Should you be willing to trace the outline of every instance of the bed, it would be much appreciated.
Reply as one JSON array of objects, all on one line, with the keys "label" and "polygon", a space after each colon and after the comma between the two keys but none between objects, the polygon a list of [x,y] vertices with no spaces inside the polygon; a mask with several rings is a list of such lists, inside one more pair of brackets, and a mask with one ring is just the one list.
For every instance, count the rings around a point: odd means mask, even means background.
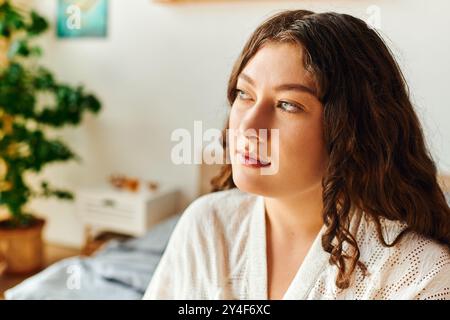
[{"label": "bed", "polygon": [[91,257],[74,257],[65,259],[56,263],[5,292],[5,298],[10,300],[51,299],[77,300],[82,299],[100,299],[104,300],[111,299],[123,299],[128,300],[141,299],[167,244],[168,240],[180,214],[176,214],[152,228],[145,236],[125,241],[112,240]]},{"label": "bed", "polygon": [[[126,300],[141,299],[147,286],[164,251],[171,234],[181,214],[180,212],[152,227],[145,236],[125,241],[113,240],[109,242],[90,257],[72,257],[57,262],[4,293],[5,298],[11,300],[26,300],[47,299],[76,300],[80,299],[93,300],[122,299]],[[221,165],[203,165],[197,166],[199,179],[197,194],[202,195],[210,192],[210,181],[218,172]]]}]

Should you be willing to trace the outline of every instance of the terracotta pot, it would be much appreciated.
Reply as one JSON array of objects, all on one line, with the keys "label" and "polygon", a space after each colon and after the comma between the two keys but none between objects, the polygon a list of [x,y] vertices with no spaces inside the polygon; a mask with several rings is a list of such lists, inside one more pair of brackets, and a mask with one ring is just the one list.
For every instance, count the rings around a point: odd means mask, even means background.
[{"label": "terracotta pot", "polygon": [[0,227],[0,265],[3,265],[6,273],[15,274],[25,274],[39,271],[43,265],[43,250],[42,231],[45,224],[45,220],[37,218],[36,222],[31,226],[23,228],[12,228]]}]

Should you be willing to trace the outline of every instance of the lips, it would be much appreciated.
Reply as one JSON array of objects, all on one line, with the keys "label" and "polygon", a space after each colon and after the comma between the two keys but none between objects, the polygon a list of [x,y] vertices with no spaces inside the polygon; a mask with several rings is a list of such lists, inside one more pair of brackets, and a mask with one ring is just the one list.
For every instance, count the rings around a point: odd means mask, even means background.
[{"label": "lips", "polygon": [[255,168],[266,167],[271,165],[270,161],[259,159],[259,158],[252,155],[251,156],[249,152],[237,152],[238,160],[240,163],[246,166]]}]

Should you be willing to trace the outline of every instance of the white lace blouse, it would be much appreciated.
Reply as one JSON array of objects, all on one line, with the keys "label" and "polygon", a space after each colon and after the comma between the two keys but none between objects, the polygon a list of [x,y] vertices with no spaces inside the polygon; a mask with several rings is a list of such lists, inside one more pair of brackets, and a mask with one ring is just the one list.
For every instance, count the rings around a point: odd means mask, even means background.
[{"label": "white lace blouse", "polygon": [[[143,299],[267,299],[267,274],[265,216],[264,197],[245,193],[236,188],[202,196],[189,205],[181,217],[170,239],[166,249],[145,294]],[[321,235],[325,230],[325,226],[318,234],[285,294],[282,299],[450,299],[450,254],[448,248],[434,241],[410,232],[395,247],[385,247],[379,242],[373,222],[363,216],[351,223],[361,252],[361,260],[368,268],[368,274],[364,278],[358,267],[353,274],[349,288],[341,290],[336,287],[335,283],[337,268],[329,263],[329,254],[321,247]],[[382,218],[384,238],[389,244],[401,231],[406,225]]]}]

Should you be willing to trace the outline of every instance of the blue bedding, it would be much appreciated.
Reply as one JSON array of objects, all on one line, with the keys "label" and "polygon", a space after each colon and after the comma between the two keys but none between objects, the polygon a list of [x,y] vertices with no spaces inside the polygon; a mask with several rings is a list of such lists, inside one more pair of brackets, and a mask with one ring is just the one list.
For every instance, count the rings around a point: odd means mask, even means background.
[{"label": "blue bedding", "polygon": [[92,257],[75,257],[62,260],[56,263],[5,292],[5,298],[10,300],[53,299],[69,300],[84,299],[99,299],[103,300],[114,299],[141,299],[163,253],[172,232],[180,216],[179,213],[153,227],[145,236],[125,241],[111,241],[105,247]]}]

